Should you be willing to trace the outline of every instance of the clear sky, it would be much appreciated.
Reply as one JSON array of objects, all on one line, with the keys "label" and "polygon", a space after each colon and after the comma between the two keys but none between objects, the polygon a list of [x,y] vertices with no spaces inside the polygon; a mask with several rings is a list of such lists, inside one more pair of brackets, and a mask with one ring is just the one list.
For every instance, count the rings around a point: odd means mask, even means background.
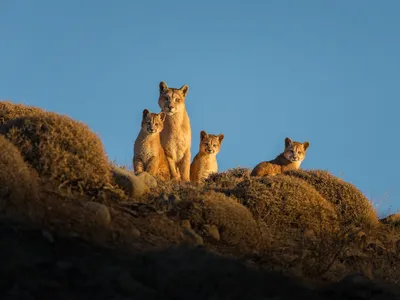
[{"label": "clear sky", "polygon": [[218,159],[220,170],[241,166],[252,167],[260,161],[272,159],[283,150],[285,137],[310,142],[307,159],[302,164],[303,169],[325,169],[354,184],[376,203],[381,214],[386,214],[389,207],[396,211],[400,206],[399,171],[400,159],[396,152],[400,147],[398,112],[399,108],[400,56],[400,2],[395,0],[377,1],[360,0],[320,1],[214,0],[190,1],[120,0],[116,1],[92,0],[0,0],[0,99],[9,99],[71,116],[88,124],[102,139],[110,159],[122,164],[131,164],[133,143],[138,133],[143,109],[158,111],[158,82],[164,79],[170,87],[190,86],[186,102],[192,125],[192,159],[198,150],[200,130],[226,134]]}]

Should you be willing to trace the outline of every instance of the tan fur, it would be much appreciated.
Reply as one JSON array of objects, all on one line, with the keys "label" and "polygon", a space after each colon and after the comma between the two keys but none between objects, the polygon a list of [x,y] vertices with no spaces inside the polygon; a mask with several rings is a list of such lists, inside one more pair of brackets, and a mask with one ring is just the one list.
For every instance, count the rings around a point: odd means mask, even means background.
[{"label": "tan fur", "polygon": [[299,169],[302,162],[305,158],[307,150],[310,144],[309,142],[302,143],[294,141],[287,137],[285,140],[285,148],[284,152],[279,155],[273,160],[259,163],[251,172],[251,176],[258,176],[277,175],[290,170],[295,170]]},{"label": "tan fur", "polygon": [[191,154],[190,150],[191,144],[191,129],[190,120],[187,111],[186,112],[185,100],[188,90],[188,86],[184,85],[179,89],[169,88],[166,83],[162,81],[159,85],[160,96],[159,97],[158,104],[162,110],[162,111],[166,113],[166,118],[164,124],[164,130],[160,133],[161,144],[164,149],[172,178],[176,181],[190,181],[190,168]]},{"label": "tan fur", "polygon": [[134,143],[134,151],[133,164],[135,173],[138,174],[144,171],[148,172],[150,174],[163,180],[170,180],[170,172],[165,153],[161,145],[160,132],[163,131],[166,114],[162,112],[158,114],[154,113],[150,113],[147,109],[144,109],[142,118],[141,129]]},{"label": "tan fur", "polygon": [[195,183],[199,183],[208,178],[210,174],[218,172],[217,155],[219,153],[222,141],[224,138],[224,134],[215,135],[211,134],[207,134],[205,131],[201,131],[200,136],[200,147],[198,154],[194,158],[190,170],[190,180]]}]

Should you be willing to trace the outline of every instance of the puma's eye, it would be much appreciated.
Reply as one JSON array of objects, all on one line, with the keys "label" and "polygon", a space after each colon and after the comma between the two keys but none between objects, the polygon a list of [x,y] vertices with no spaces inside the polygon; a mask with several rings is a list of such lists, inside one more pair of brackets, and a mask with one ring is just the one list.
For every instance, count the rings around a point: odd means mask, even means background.
[{"label": "puma's eye", "polygon": [[177,98],[176,97],[175,102],[179,102],[179,98]]},{"label": "puma's eye", "polygon": [[216,147],[218,145],[214,144],[213,143],[213,147]]}]

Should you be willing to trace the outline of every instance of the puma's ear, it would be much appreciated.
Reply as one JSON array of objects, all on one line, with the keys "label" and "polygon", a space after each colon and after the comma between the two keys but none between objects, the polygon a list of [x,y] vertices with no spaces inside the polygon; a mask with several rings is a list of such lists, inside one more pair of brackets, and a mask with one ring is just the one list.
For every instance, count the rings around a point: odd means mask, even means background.
[{"label": "puma's ear", "polygon": [[220,144],[222,142],[224,138],[224,134],[219,134],[218,137]]},{"label": "puma's ear", "polygon": [[285,148],[289,147],[291,145],[292,141],[289,137],[286,137],[285,140]]},{"label": "puma's ear", "polygon": [[206,136],[207,138],[207,134],[203,129],[200,133],[200,136],[201,140],[205,138]]},{"label": "puma's ear", "polygon": [[160,95],[163,94],[167,89],[168,91],[168,87],[167,84],[163,81],[162,80],[159,84],[159,89]]},{"label": "puma's ear", "polygon": [[189,88],[188,85],[183,85],[180,89],[180,90],[184,97],[186,97],[187,93]]},{"label": "puma's ear", "polygon": [[148,113],[149,115],[149,110],[148,109],[144,109],[143,111],[142,118],[145,119],[143,118],[147,117]]},{"label": "puma's ear", "polygon": [[307,141],[303,143],[303,147],[306,152],[307,149],[310,145],[311,144]]},{"label": "puma's ear", "polygon": [[164,112],[160,112],[159,116],[160,116],[161,121],[164,122],[165,121],[166,113]]}]

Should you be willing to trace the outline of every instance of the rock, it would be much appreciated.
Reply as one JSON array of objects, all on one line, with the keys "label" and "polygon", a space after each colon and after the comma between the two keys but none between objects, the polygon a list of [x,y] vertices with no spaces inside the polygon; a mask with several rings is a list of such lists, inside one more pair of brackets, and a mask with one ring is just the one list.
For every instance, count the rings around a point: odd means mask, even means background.
[{"label": "rock", "polygon": [[211,238],[217,241],[221,240],[220,239],[220,234],[218,229],[217,226],[213,225],[205,224],[204,226],[204,230],[207,235]]},{"label": "rock", "polygon": [[42,233],[43,237],[45,237],[50,243],[54,243],[54,239],[52,234],[48,231],[47,230],[43,230]]},{"label": "rock", "polygon": [[190,242],[194,243],[198,245],[203,245],[204,243],[203,238],[194,231],[193,229],[189,228],[185,228],[183,232],[184,233],[184,237],[186,237],[186,240]]},{"label": "rock", "polygon": [[131,232],[134,237],[139,237],[141,236],[141,232],[135,227],[132,227]]},{"label": "rock", "polygon": [[88,202],[84,203],[84,207],[92,212],[97,222],[101,224],[108,225],[111,221],[111,216],[108,207],[100,203],[94,202],[90,201],[92,202]]},{"label": "rock", "polygon": [[157,185],[157,180],[152,175],[147,172],[142,172],[136,176],[141,179],[150,189],[156,188],[158,184]]},{"label": "rock", "polygon": [[111,171],[114,184],[118,185],[129,197],[138,197],[150,191],[149,187],[145,184],[143,179],[135,175],[131,172],[122,169],[116,166],[112,165],[111,167]]}]

